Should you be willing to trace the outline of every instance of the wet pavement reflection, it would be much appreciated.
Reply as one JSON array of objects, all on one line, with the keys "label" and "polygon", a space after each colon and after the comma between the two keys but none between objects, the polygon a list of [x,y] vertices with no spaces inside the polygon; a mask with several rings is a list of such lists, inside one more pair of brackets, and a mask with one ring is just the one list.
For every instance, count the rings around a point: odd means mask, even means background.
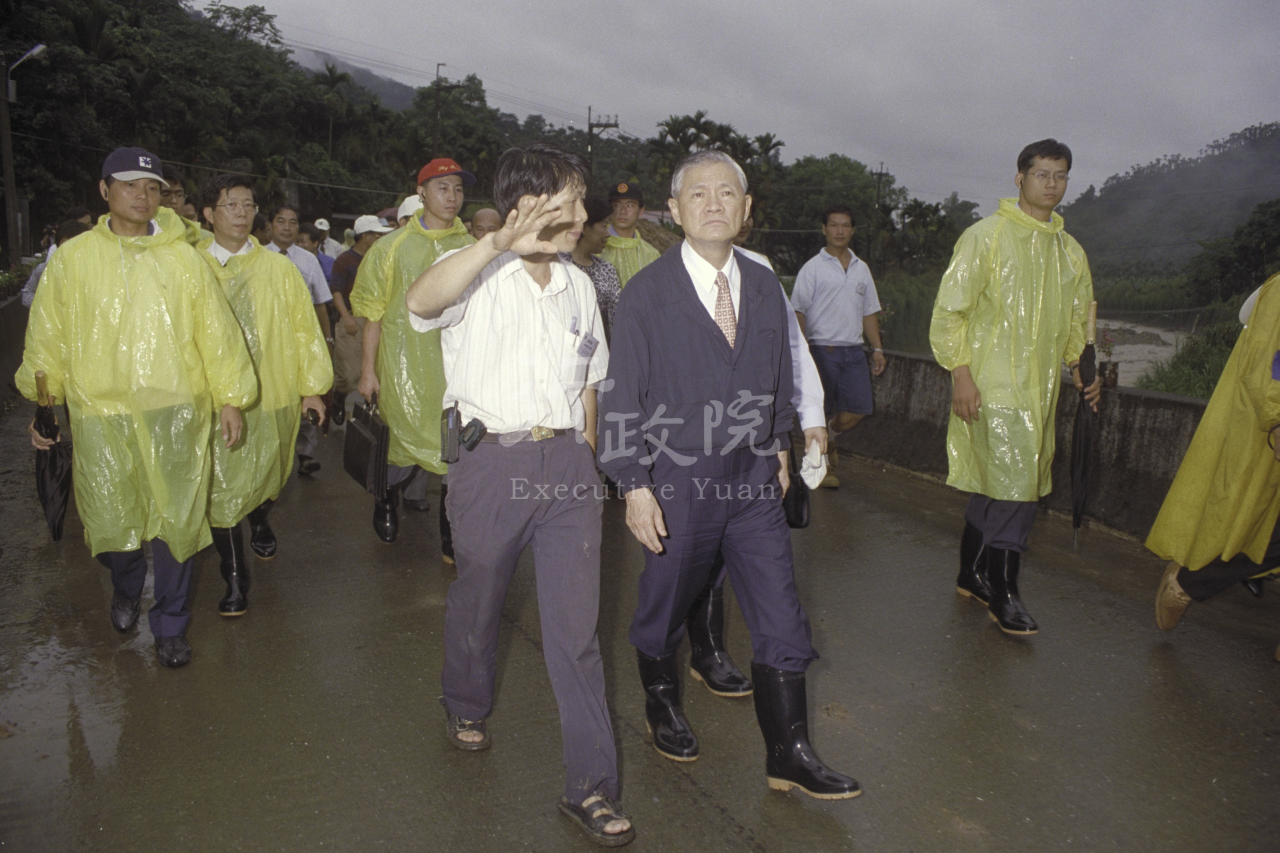
[{"label": "wet pavement reflection", "polygon": [[[627,808],[637,825],[636,851],[1276,850],[1280,845],[1280,666],[1272,658],[1280,633],[1280,583],[1258,601],[1240,589],[1193,608],[1168,636],[1154,627],[1152,604],[1161,565],[1135,542],[1087,529],[1073,551],[1068,521],[1041,515],[1024,565],[1022,593],[1042,632],[1025,640],[1002,636],[981,607],[952,591],[964,498],[927,479],[847,458],[840,490],[814,493],[812,527],[793,533],[798,582],[821,655],[809,677],[812,740],[827,763],[860,779],[867,794],[853,801],[823,802],[768,790],[752,701],[717,698],[686,677],[686,711],[702,742],[702,759],[684,766],[663,759],[647,744],[634,652],[625,639],[642,559],[616,500],[605,508],[600,631]],[[197,557],[191,666],[172,672],[157,666],[145,617],[136,633],[117,635],[108,624],[109,575],[88,555],[73,507],[62,543],[51,543],[35,499],[23,407],[0,418],[0,850],[28,851],[595,850],[554,808],[561,784],[558,716],[542,662],[534,577],[526,554],[506,602],[492,750],[468,755],[447,746],[438,697],[444,600],[454,570],[441,562],[435,511],[402,513],[400,540],[384,546],[371,530],[372,502],[341,472],[341,429],[323,441],[319,474],[289,483],[272,516],[281,547],[273,561],[253,560],[249,613],[238,620],[216,615],[222,585],[212,548]],[[728,646],[745,669],[751,650],[737,608],[730,604]]]}]

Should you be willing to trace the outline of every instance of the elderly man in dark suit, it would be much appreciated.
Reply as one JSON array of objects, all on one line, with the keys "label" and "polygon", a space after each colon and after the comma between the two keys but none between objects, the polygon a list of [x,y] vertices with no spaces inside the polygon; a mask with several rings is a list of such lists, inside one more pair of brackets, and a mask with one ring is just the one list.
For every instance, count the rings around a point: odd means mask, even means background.
[{"label": "elderly man in dark suit", "polygon": [[794,582],[789,529],[781,506],[788,483],[786,463],[794,414],[787,306],[773,272],[735,252],[732,242],[749,213],[751,201],[742,169],[724,153],[704,150],[686,159],[673,174],[670,210],[687,239],[631,278],[616,310],[609,372],[601,402],[599,465],[626,493],[628,526],[648,551],[629,639],[637,648],[648,723],[657,752],[679,762],[698,758],[698,741],[682,711],[675,653],[684,634],[684,615],[707,582],[717,548],[722,552],[752,637],[756,711],[767,749],[766,774],[772,789],[798,788],[814,797],[843,800],[862,792],[856,780],[824,767],[808,742],[805,671],[817,655],[810,643],[810,628]]}]

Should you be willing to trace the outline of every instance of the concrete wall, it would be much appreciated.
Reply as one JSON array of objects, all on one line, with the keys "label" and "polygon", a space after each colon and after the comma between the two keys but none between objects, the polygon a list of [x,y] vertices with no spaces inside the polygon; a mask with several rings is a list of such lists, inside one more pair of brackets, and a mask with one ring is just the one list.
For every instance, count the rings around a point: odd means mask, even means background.
[{"label": "concrete wall", "polygon": [[[1151,526],[1204,411],[1206,401],[1127,388],[1104,389],[1096,424],[1086,516],[1111,528],[1143,538]],[[876,412],[839,438],[840,449],[945,479],[947,471],[945,438],[951,399],[951,377],[929,357],[891,351],[887,371],[872,381]],[[1069,383],[1064,383],[1057,414],[1055,459],[1053,465],[1054,492],[1042,501],[1052,509],[1071,512],[1070,451],[1078,394]]]}]

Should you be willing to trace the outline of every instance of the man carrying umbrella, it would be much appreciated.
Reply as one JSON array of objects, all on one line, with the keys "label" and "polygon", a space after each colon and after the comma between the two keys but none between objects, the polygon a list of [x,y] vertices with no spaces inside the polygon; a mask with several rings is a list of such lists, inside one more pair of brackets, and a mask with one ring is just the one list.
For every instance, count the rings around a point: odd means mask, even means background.
[{"label": "man carrying umbrella", "polygon": [[1149,536],[1145,546],[1169,562],[1160,583],[1155,604],[1157,626],[1163,631],[1173,630],[1190,602],[1203,602],[1242,581],[1268,574],[1280,567],[1280,407],[1280,278],[1277,274],[1262,286],[1243,330],[1216,387]]},{"label": "man carrying umbrella", "polygon": [[[222,440],[228,448],[240,440],[241,410],[257,398],[257,381],[240,329],[212,274],[185,239],[186,227],[176,213],[160,207],[162,161],[142,148],[121,148],[104,161],[100,191],[110,208],[91,232],[67,244],[50,262],[32,307],[17,385],[26,398],[37,399],[35,372],[44,371],[50,396],[69,407],[74,445],[74,488],[88,548],[112,573],[111,623],[122,634],[136,624],[147,567],[142,542],[152,541],[155,604],[148,615],[160,664],[171,668],[189,663],[192,651],[184,636],[191,615],[187,607],[193,555],[212,542],[206,521],[211,465],[209,441],[216,412]],[[33,433],[32,443],[40,450],[51,444]]]},{"label": "man carrying umbrella", "polygon": [[953,374],[953,399],[947,439],[950,485],[970,493],[961,545],[957,592],[983,601],[1004,633],[1035,634],[1039,628],[1020,600],[1017,583],[1020,564],[1040,498],[1051,491],[1055,414],[1064,357],[1072,367],[1075,381],[1094,410],[1101,392],[1098,379],[1084,389],[1076,366],[1085,345],[1087,308],[1092,299],[1091,278],[1083,248],[1063,230],[1063,219],[1053,211],[1065,194],[1071,160],[1069,147],[1051,138],[1027,145],[1017,158],[1019,198],[1001,199],[997,212],[963,232],[940,286],[933,313],[930,340],[937,362]]},{"label": "man carrying umbrella", "polygon": [[262,560],[274,557],[278,542],[268,522],[268,513],[290,475],[302,410],[314,413],[322,423],[325,409],[321,397],[332,385],[333,373],[326,344],[314,311],[309,290],[296,266],[284,255],[264,250],[249,234],[256,208],[251,181],[240,175],[221,174],[205,183],[199,194],[203,217],[213,226],[214,237],[198,244],[199,253],[220,284],[242,329],[260,384],[259,400],[244,412],[244,441],[229,449],[213,442],[213,477],[209,506],[211,532],[221,559],[221,572],[228,589],[218,608],[223,616],[238,616],[245,613],[250,580],[239,523],[247,514],[251,531],[251,547]]}]

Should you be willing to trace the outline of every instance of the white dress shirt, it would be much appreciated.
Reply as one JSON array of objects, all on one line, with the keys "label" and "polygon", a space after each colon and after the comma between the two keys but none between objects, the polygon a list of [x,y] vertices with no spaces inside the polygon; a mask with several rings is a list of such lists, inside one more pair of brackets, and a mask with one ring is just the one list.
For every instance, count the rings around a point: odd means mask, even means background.
[{"label": "white dress shirt", "polygon": [[[792,360],[794,393],[792,403],[798,414],[802,430],[817,427],[826,427],[824,407],[824,391],[817,368],[799,325],[795,312],[783,287],[783,296],[788,315],[790,348]],[[737,251],[773,271],[772,263],[765,255],[740,247],[735,247]]]},{"label": "white dress shirt", "polygon": [[238,251],[232,252],[219,244],[216,239],[208,246],[208,250],[219,262],[224,268],[231,258],[235,256],[247,255],[252,249],[252,242],[247,239]]},{"label": "white dress shirt", "polygon": [[722,268],[718,269],[699,255],[686,240],[681,245],[682,260],[698,295],[714,321],[715,320],[718,289],[716,282],[718,273],[724,272],[728,280],[730,297],[732,302],[735,318],[737,317],[741,284],[740,274],[734,253],[730,251],[728,260]]},{"label": "white dress shirt", "polygon": [[320,251],[324,254],[335,259],[341,255],[347,248],[341,243],[330,236],[325,238],[320,247]]},{"label": "white dress shirt", "polygon": [[[315,256],[295,245],[290,246],[284,253],[298,268],[312,295],[313,304],[322,304],[332,301],[332,295],[319,262]],[[278,253],[282,251],[276,243],[272,242],[264,248]]]},{"label": "white dress shirt", "polygon": [[[602,381],[607,374],[608,350],[592,282],[584,272],[557,259],[551,263],[551,282],[544,288],[532,279],[519,255],[508,251],[487,265],[461,296],[436,319],[425,319],[410,313],[410,323],[419,333],[440,329],[447,389],[442,400],[445,408],[457,402],[463,423],[478,417],[492,433],[524,432],[538,426],[556,429],[585,429],[585,415],[581,399],[583,390]],[[437,263],[455,253],[459,249],[441,255]]]}]

